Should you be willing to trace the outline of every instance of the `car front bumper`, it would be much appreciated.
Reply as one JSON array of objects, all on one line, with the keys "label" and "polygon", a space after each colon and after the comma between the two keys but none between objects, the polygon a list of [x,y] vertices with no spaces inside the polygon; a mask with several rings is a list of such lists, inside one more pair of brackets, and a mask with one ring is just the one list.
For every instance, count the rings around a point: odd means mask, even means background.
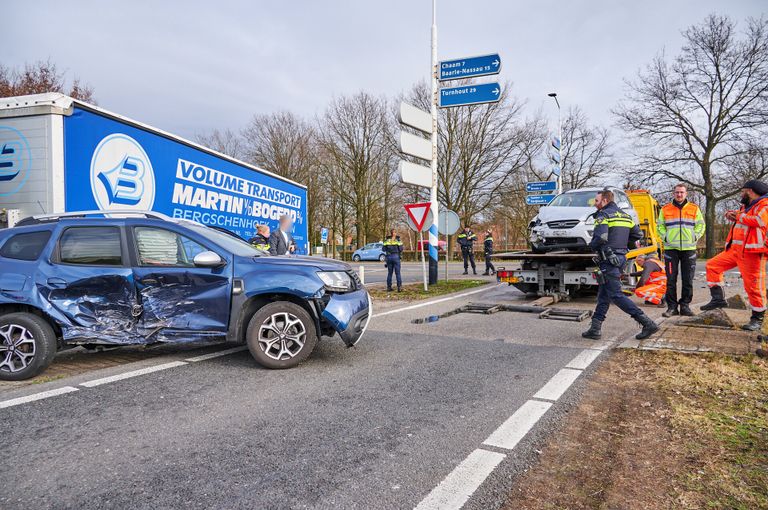
[{"label": "car front bumper", "polygon": [[351,347],[361,339],[367,328],[372,315],[372,303],[368,293],[364,288],[356,291],[342,294],[332,294],[322,313],[322,318],[328,322],[340,336],[346,345]]},{"label": "car front bumper", "polygon": [[568,229],[552,229],[545,225],[534,227],[531,233],[530,240],[532,246],[539,251],[569,250],[578,251],[589,251],[589,243],[592,237],[594,226],[593,224],[578,223],[580,224]]}]

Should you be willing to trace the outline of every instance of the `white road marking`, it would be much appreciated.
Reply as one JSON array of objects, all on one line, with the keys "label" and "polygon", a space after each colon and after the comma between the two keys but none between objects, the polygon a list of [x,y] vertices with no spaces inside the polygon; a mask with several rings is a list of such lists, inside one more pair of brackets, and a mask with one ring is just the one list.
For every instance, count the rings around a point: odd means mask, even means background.
[{"label": "white road marking", "polygon": [[146,374],[189,364],[184,361],[174,361],[137,370],[131,371],[116,375],[80,383],[81,386],[88,387],[93,387]]},{"label": "white road marking", "polygon": [[566,368],[569,368],[581,370],[585,370],[602,352],[601,350],[589,349],[584,349],[570,362],[566,366]]},{"label": "white road marking", "polygon": [[0,409],[14,406],[47,398],[77,391],[79,389],[71,386],[66,386],[64,387],[55,389],[17,398],[1,401],[0,402]]},{"label": "white road marking", "polygon": [[583,371],[566,368],[563,368],[550,379],[534,396],[534,398],[552,401],[557,401],[580,375]]},{"label": "white road marking", "polygon": [[460,298],[478,293],[487,291],[497,287],[498,286],[489,285],[479,289],[448,297],[442,298],[397,309],[374,314],[373,317],[379,317],[402,312],[436,304]]},{"label": "white road marking", "polygon": [[485,440],[483,444],[509,450],[512,450],[518,443],[535,425],[539,420],[550,408],[554,404],[547,402],[528,400],[509,418],[495,431]]},{"label": "white road marking", "polygon": [[441,510],[460,509],[494,469],[506,456],[503,454],[482,449],[476,449],[463,461],[415,507],[415,510]]},{"label": "white road marking", "polygon": [[211,359],[232,354],[243,351],[249,349],[246,345],[232,348],[214,352],[190,358],[185,359],[185,361],[190,362],[197,362]]}]

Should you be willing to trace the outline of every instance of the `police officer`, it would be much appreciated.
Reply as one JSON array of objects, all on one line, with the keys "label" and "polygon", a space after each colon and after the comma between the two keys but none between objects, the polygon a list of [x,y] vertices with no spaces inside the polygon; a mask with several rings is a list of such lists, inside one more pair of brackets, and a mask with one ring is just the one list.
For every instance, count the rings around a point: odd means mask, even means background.
[{"label": "police officer", "polygon": [[614,202],[613,191],[604,190],[597,193],[595,203],[597,210],[595,214],[594,231],[590,246],[598,255],[597,259],[600,272],[598,298],[598,302],[593,315],[591,327],[581,335],[585,338],[596,339],[601,338],[601,327],[612,302],[639,323],[642,327],[642,331],[636,335],[636,339],[645,339],[660,328],[622,292],[620,277],[626,261],[626,254],[630,245],[635,246],[643,237],[642,233],[631,217],[620,209]]},{"label": "police officer", "polygon": [[270,248],[269,235],[270,237],[270,230],[268,225],[257,225],[257,234],[247,241],[256,248],[265,252],[269,252]]},{"label": "police officer", "polygon": [[489,228],[486,232],[484,242],[485,271],[483,275],[487,276],[489,275],[495,274],[495,268],[491,261],[491,257],[493,253],[493,241],[492,232]]},{"label": "police officer", "polygon": [[473,274],[477,275],[474,257],[474,242],[477,238],[475,234],[471,230],[469,226],[465,226],[463,232],[457,236],[459,245],[460,245],[463,259],[464,269],[463,275],[468,275],[468,267],[471,263]]},{"label": "police officer", "polygon": [[403,244],[400,238],[392,228],[389,236],[383,243],[383,250],[386,256],[387,276],[387,291],[392,291],[392,273],[396,274],[397,291],[401,292],[402,288],[401,269],[401,255],[403,251]]}]

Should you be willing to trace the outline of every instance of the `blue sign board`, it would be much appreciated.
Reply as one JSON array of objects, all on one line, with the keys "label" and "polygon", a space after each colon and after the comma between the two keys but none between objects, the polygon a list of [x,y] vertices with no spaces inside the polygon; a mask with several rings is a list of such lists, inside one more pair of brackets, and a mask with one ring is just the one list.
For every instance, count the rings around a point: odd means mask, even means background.
[{"label": "blue sign board", "polygon": [[264,224],[275,230],[282,215],[289,215],[294,221],[293,235],[299,253],[306,253],[307,246],[306,189],[272,175],[215,155],[151,131],[83,109],[75,108],[73,115],[64,117],[65,159],[65,207],[67,211],[120,209],[153,210],[175,218],[182,218],[225,228],[246,239],[255,235],[257,225]]},{"label": "blue sign board", "polygon": [[321,230],[321,244],[326,244],[328,240],[328,235],[329,231],[327,227],[322,227]]},{"label": "blue sign board", "polygon": [[458,59],[443,61],[439,62],[439,80],[444,81],[498,74],[501,68],[501,59],[498,53],[494,54]]},{"label": "blue sign board", "polygon": [[440,89],[439,94],[439,106],[443,108],[495,102],[499,100],[501,96],[501,88],[499,84],[494,82],[485,84],[469,85],[464,86]]},{"label": "blue sign board", "polygon": [[551,194],[547,194],[543,195],[530,195],[526,196],[526,205],[547,205],[557,195]]},{"label": "blue sign board", "polygon": [[557,183],[554,181],[541,181],[539,182],[530,182],[526,183],[526,191],[528,192],[555,191],[557,187]]}]

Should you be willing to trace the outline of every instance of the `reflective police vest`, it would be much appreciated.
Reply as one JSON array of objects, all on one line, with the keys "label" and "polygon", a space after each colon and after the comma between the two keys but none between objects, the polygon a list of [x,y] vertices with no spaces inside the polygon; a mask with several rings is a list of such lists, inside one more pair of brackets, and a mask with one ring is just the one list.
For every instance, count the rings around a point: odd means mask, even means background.
[{"label": "reflective police vest", "polygon": [[768,247],[766,247],[766,231],[768,228],[768,198],[760,198],[754,203],[747,207],[742,206],[738,213],[736,221],[729,234],[726,243],[727,247],[733,246],[741,248],[745,253],[764,253],[768,252]]},{"label": "reflective police vest", "polygon": [[484,243],[484,252],[489,254],[492,253],[493,249],[493,240],[492,236],[489,236],[485,238]]},{"label": "reflective police vest", "polygon": [[269,241],[264,235],[258,234],[250,240],[250,244],[256,248],[263,251],[269,251],[270,247]]},{"label": "reflective police vest", "polygon": [[696,205],[687,201],[679,208],[674,202],[667,204],[661,209],[657,223],[657,229],[666,250],[692,251],[696,249],[697,241],[703,236],[705,229],[705,223],[700,208]]},{"label": "reflective police vest", "polygon": [[621,210],[614,202],[611,202],[595,214],[595,225],[590,246],[593,250],[597,251],[604,247],[610,247],[615,253],[626,254],[628,250],[628,244],[643,239],[643,234],[630,215]]},{"label": "reflective police vest", "polygon": [[383,243],[383,250],[387,257],[396,256],[399,258],[401,253],[403,250],[403,243],[398,239],[387,238]]},{"label": "reflective police vest", "polygon": [[472,251],[473,242],[476,240],[476,236],[471,230],[468,234],[462,231],[457,237],[458,242],[462,249],[462,251]]}]

